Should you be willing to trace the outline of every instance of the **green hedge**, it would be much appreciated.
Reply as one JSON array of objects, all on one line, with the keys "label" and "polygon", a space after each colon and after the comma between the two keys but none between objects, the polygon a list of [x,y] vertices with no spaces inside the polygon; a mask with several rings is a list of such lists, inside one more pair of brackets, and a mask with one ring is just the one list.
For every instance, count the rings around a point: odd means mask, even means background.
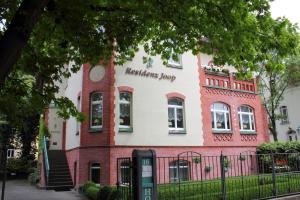
[{"label": "green hedge", "polygon": [[300,154],[300,142],[296,141],[292,141],[294,142],[278,142],[268,143],[264,143],[261,145],[257,147],[257,153],[260,154],[280,153],[294,153],[299,152]]},{"label": "green hedge", "polygon": [[91,182],[87,182],[82,188],[83,193],[90,199],[93,200],[120,200],[121,198],[121,194],[117,189],[116,187],[106,186],[100,187],[95,184],[96,183]]}]

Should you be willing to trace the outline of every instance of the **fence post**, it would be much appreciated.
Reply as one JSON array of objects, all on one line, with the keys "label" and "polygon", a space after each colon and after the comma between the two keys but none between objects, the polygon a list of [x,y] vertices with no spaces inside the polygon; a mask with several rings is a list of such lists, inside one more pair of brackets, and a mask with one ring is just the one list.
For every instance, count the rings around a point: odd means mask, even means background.
[{"label": "fence post", "polygon": [[276,180],[276,176],[275,165],[274,155],[273,151],[271,155],[272,157],[272,174],[273,188],[273,195],[276,196],[277,196]]},{"label": "fence post", "polygon": [[243,160],[241,152],[240,154],[240,158],[239,156],[240,164],[241,173],[242,183],[243,197],[244,200],[245,198],[245,196],[244,191],[245,193],[244,188],[244,184],[243,169]]},{"label": "fence post", "polygon": [[178,156],[177,161],[177,168],[178,182],[178,187],[179,195],[178,193],[179,197],[179,200],[181,199],[181,186],[180,181],[181,183],[180,176],[180,157],[178,154],[177,158]]},{"label": "fence post", "polygon": [[291,154],[286,154],[286,163],[285,167],[287,168],[288,182],[288,191],[290,194],[291,190],[290,175],[289,160],[289,155]]},{"label": "fence post", "polygon": [[220,161],[221,169],[221,188],[222,196],[222,200],[225,200],[226,198],[226,183],[225,176],[224,161],[224,157],[221,151]]}]

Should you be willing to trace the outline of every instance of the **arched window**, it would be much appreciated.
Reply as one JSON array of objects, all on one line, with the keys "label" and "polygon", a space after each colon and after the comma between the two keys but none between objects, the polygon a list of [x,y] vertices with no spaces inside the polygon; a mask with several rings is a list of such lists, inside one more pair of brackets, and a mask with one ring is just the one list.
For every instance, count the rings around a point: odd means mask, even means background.
[{"label": "arched window", "polygon": [[211,105],[211,109],[212,125],[213,130],[227,131],[231,130],[230,116],[230,112],[229,108],[226,104],[220,103],[215,103]]},{"label": "arched window", "polygon": [[132,102],[131,104],[132,94],[129,92],[120,92],[119,105],[119,110],[120,108],[119,115],[119,128],[122,129],[126,129],[131,128],[132,120],[131,121],[132,116],[131,112]]},{"label": "arched window", "polygon": [[169,168],[169,176],[170,182],[178,182],[179,180],[182,181],[188,181],[190,178],[190,165],[188,161],[186,160],[176,160],[171,162],[170,161]]},{"label": "arched window", "polygon": [[252,108],[248,106],[244,105],[238,108],[239,122],[239,126],[241,131],[255,131],[255,125],[254,112]]},{"label": "arched window", "polygon": [[98,93],[93,93],[91,96],[90,107],[91,111],[90,112],[90,128],[97,129],[102,128],[103,118],[103,100],[102,93],[96,92]]},{"label": "arched window", "polygon": [[182,99],[176,98],[172,98],[168,99],[168,116],[169,130],[172,131],[184,131],[184,109],[184,102]]}]

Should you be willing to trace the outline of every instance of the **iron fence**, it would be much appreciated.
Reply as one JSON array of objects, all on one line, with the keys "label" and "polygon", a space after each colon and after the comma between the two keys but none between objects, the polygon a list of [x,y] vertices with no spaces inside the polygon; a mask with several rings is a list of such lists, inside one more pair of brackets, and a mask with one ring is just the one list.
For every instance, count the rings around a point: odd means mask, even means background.
[{"label": "iron fence", "polygon": [[[158,198],[160,200],[189,199],[214,200],[236,200],[265,199],[300,193],[300,153],[255,154],[254,152],[249,152],[237,155],[220,155],[204,156],[195,152],[185,152],[173,157],[156,157]],[[122,194],[122,199],[127,200],[132,199],[132,165],[131,158],[120,158],[117,160],[118,166],[118,187]]]}]

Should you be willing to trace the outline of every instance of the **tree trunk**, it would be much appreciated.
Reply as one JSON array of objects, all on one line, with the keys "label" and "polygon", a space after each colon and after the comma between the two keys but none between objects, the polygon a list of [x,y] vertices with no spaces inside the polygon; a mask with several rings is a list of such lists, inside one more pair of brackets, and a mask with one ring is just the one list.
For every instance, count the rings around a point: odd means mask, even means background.
[{"label": "tree trunk", "polygon": [[22,50],[27,43],[31,33],[34,27],[42,13],[46,5],[48,4],[49,0],[23,0],[20,6],[14,16],[8,28],[5,32],[0,41],[0,88],[4,83],[5,79],[12,70],[15,63],[17,62],[21,55]]},{"label": "tree trunk", "polygon": [[278,138],[276,126],[276,120],[275,119],[271,119],[271,126],[270,130],[274,140],[276,143],[278,140]]},{"label": "tree trunk", "polygon": [[21,154],[23,158],[32,159],[30,158],[33,147],[32,148],[32,143],[35,141],[38,134],[38,130],[37,128],[39,124],[39,115],[38,113],[27,117],[27,118],[25,121],[25,127],[20,134],[21,134],[21,137],[20,137],[22,145],[22,154]]}]

